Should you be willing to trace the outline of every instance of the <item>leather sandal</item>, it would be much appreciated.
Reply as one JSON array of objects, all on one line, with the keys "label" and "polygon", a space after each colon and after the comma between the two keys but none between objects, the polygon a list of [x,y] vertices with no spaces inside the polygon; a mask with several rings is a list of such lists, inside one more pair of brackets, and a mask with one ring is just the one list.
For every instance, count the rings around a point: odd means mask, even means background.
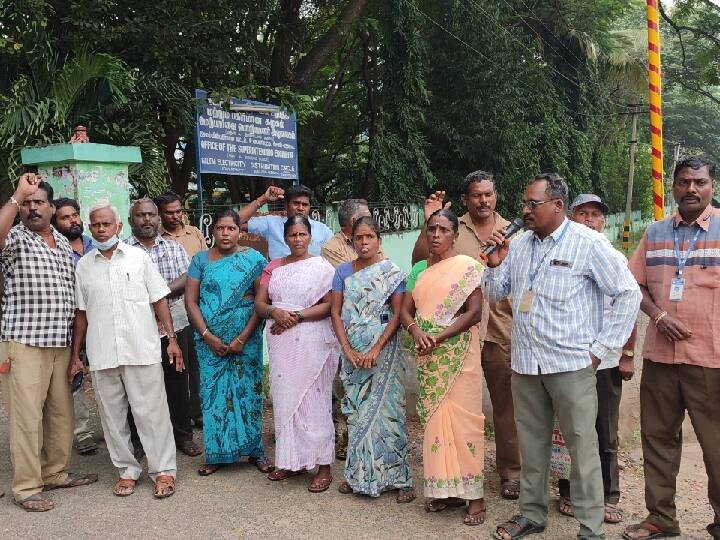
[{"label": "leather sandal", "polygon": [[81,475],[72,473],[68,473],[66,480],[59,484],[49,485],[43,486],[43,491],[49,491],[57,489],[63,489],[84,486],[97,482],[98,478],[97,474],[89,474]]},{"label": "leather sandal", "polygon": [[425,511],[432,513],[438,513],[450,508],[457,508],[462,507],[466,505],[466,501],[463,499],[456,498],[452,498],[442,499],[433,499],[429,501],[425,504]]},{"label": "leather sandal", "polygon": [[215,473],[222,468],[225,464],[204,464],[198,471],[199,476],[209,476]]},{"label": "leather sandal", "polygon": [[400,504],[410,503],[416,499],[416,493],[413,487],[403,488],[398,489],[396,497],[396,502]]},{"label": "leather sandal", "polygon": [[13,503],[27,512],[44,512],[52,510],[55,508],[55,502],[43,493],[37,493],[20,501],[13,499]]},{"label": "leather sandal", "polygon": [[502,480],[500,487],[500,493],[502,498],[509,500],[516,500],[519,498],[520,486],[520,480]]},{"label": "leather sandal", "polygon": [[268,474],[275,470],[275,467],[266,456],[254,457],[248,457],[248,462],[256,466],[257,470],[264,474]]},{"label": "leather sandal", "polygon": [[353,489],[352,488],[347,481],[344,481],[339,484],[338,488],[338,492],[342,494],[346,495],[354,493]]},{"label": "leather sandal", "polygon": [[621,523],[624,518],[622,511],[617,508],[616,504],[610,503],[605,503],[604,508],[604,522],[610,524],[614,524]]},{"label": "leather sandal", "polygon": [[314,493],[320,493],[326,491],[330,486],[333,480],[332,476],[317,479],[317,474],[311,481],[307,488],[309,492]]},{"label": "leather sandal", "polygon": [[154,493],[154,497],[160,499],[169,497],[175,494],[175,478],[169,475],[158,475],[155,480]]},{"label": "leather sandal", "polygon": [[664,531],[655,525],[646,521],[640,523],[628,526],[621,537],[626,540],[647,540],[657,538],[675,537],[680,536],[680,533],[668,532]]},{"label": "leather sandal", "polygon": [[120,497],[124,497],[132,495],[135,491],[135,487],[138,481],[132,479],[120,478],[116,483],[113,489],[113,495]]},{"label": "leather sandal", "polygon": [[191,440],[187,440],[185,441],[181,441],[176,444],[177,449],[178,449],[183,453],[191,457],[195,457],[202,454],[202,450]]},{"label": "leather sandal", "polygon": [[285,469],[276,469],[266,476],[270,481],[280,481],[285,480],[289,478],[303,474],[307,471],[303,470],[297,471],[292,471]]}]

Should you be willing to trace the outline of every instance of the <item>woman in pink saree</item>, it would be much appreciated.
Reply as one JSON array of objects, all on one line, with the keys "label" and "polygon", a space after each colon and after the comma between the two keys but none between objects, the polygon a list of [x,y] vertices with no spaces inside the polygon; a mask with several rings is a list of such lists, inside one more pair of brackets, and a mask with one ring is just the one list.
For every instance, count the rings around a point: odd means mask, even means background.
[{"label": "woman in pink saree", "polygon": [[309,256],[310,225],[306,217],[298,215],[287,220],[284,228],[285,240],[291,251],[290,255],[274,260],[265,268],[255,302],[257,312],[261,317],[271,320],[267,336],[270,364],[270,389],[273,405],[276,445],[275,463],[278,468],[267,476],[271,480],[283,480],[319,466],[307,489],[312,492],[320,492],[328,489],[332,481],[330,466],[334,459],[334,427],[332,419],[332,386],[338,363],[340,348],[332,329],[330,319],[330,293],[335,272],[333,266],[322,258]]},{"label": "woman in pink saree", "polygon": [[458,218],[450,211],[443,208],[429,217],[426,228],[430,259],[415,264],[408,279],[401,320],[415,342],[419,387],[417,409],[424,431],[423,450],[424,494],[431,499],[426,505],[427,512],[440,512],[452,507],[468,507],[462,523],[472,526],[484,523],[486,511],[483,493],[484,446],[484,417],[482,411],[482,375],[480,362],[481,344],[477,325],[482,318],[482,294],[479,289],[484,268],[482,264],[467,256],[454,254],[453,244],[458,235]]}]

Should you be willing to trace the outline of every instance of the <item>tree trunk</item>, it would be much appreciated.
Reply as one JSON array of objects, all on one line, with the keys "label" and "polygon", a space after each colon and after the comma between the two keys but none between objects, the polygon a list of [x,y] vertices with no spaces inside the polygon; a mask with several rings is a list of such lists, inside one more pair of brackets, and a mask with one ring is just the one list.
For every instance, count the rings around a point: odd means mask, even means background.
[{"label": "tree trunk", "polygon": [[282,0],[279,10],[278,20],[274,32],[276,37],[272,53],[272,57],[269,81],[269,86],[283,86],[287,83],[290,70],[290,63],[295,35],[295,29],[299,21],[299,11],[303,0]]},{"label": "tree trunk", "polygon": [[307,88],[314,75],[323,67],[328,60],[341,46],[350,27],[359,19],[368,3],[368,0],[350,0],[346,5],[339,16],[337,22],[316,42],[307,55],[302,58],[295,69],[293,80],[293,87],[300,89]]}]

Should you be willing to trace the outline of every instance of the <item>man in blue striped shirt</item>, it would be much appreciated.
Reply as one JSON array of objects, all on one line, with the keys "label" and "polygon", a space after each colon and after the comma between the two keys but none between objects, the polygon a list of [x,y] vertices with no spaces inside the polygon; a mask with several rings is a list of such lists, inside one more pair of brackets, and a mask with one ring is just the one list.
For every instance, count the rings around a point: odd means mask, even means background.
[{"label": "man in blue striped shirt", "polygon": [[[547,518],[549,465],[554,417],[556,413],[572,459],[571,490],[575,516],[580,523],[580,538],[604,538],[602,527],[604,516],[603,487],[596,429],[597,403],[595,370],[601,361],[623,346],[631,333],[641,300],[639,288],[623,259],[603,235],[565,218],[568,190],[565,180],[555,173],[544,173],[532,179],[523,194],[522,208],[526,231],[508,245],[499,231],[489,240],[500,246],[489,258],[484,287],[489,301],[494,303],[510,294],[514,314],[512,336],[513,398],[522,460],[520,506],[521,514],[500,525],[496,533],[498,539],[511,539],[522,533],[542,532]],[[612,298],[610,309],[604,313],[604,296]]]}]

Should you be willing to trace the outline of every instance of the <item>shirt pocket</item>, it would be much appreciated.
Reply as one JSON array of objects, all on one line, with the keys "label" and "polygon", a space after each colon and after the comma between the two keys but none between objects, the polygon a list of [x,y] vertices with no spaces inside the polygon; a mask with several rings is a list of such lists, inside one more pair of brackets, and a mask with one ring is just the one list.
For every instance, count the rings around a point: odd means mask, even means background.
[{"label": "shirt pocket", "polygon": [[555,266],[551,266],[546,269],[541,281],[533,288],[537,294],[555,302],[565,302],[569,300],[577,290],[579,285],[582,280],[582,275],[576,272],[571,268]]},{"label": "shirt pocket", "polygon": [[137,269],[124,272],[119,278],[123,283],[123,296],[125,300],[132,302],[149,303],[150,301],[149,296],[145,282],[143,273],[141,269]]},{"label": "shirt pocket", "polygon": [[720,287],[720,267],[714,266],[709,266],[705,267],[699,267],[692,273],[693,284],[699,287],[708,288],[716,288]]}]

